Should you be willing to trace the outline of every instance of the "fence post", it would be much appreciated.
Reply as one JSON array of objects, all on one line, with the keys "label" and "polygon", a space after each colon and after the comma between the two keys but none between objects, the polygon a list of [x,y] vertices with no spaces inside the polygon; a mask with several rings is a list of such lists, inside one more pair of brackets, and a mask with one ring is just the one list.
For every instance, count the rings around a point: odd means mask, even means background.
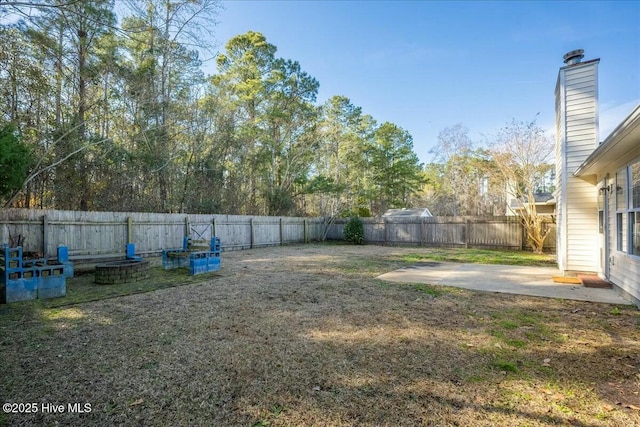
[{"label": "fence post", "polygon": [[253,218],[250,218],[250,223],[249,221],[250,229],[250,248],[253,249],[254,245],[254,222]]},{"label": "fence post", "polygon": [[303,239],[304,243],[308,243],[307,238],[307,223],[306,219],[303,219]]},{"label": "fence post", "polygon": [[420,217],[420,225],[419,223],[420,231],[420,246],[424,246],[424,231],[425,221],[424,217]]},{"label": "fence post", "polygon": [[133,224],[132,223],[132,219],[131,217],[127,217],[127,229],[126,236],[127,244],[132,243],[132,236],[133,238],[132,228]]},{"label": "fence post", "polygon": [[42,248],[43,258],[47,259],[48,255],[47,253],[48,243],[48,219],[47,215],[43,215],[42,220],[43,227],[42,242]]},{"label": "fence post", "polygon": [[185,218],[185,236],[190,237],[190,233],[189,220],[187,215]]},{"label": "fence post", "polygon": [[281,216],[279,219],[279,230],[280,242],[280,246],[283,246],[283,219]]},{"label": "fence post", "polygon": [[465,245],[465,249],[468,249],[469,245],[470,224],[470,222],[468,218],[466,218],[465,221],[465,230],[464,234],[465,238],[464,241]]},{"label": "fence post", "polygon": [[212,238],[215,237],[217,237],[216,230],[216,228],[215,217],[212,217]]},{"label": "fence post", "polygon": [[388,221],[383,218],[384,230],[384,245],[388,245],[389,238],[389,234]]}]

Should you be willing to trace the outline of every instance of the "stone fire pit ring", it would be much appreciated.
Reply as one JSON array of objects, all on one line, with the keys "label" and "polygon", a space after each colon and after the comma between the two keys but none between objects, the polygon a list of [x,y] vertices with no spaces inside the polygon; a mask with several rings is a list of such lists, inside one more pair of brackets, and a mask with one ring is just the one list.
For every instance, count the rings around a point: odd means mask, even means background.
[{"label": "stone fire pit ring", "polygon": [[149,278],[149,261],[141,260],[134,260],[129,259],[109,262],[96,265],[94,279],[94,283],[108,285],[135,282]]}]

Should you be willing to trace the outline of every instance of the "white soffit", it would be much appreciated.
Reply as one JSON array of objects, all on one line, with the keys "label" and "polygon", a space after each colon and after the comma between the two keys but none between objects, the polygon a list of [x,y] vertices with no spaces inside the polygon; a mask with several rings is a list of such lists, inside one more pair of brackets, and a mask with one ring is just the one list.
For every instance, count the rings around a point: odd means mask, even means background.
[{"label": "white soffit", "polygon": [[609,171],[623,165],[637,157],[640,156],[640,105],[638,105],[627,118],[622,121],[616,128],[585,161],[573,174],[578,177],[585,177]]}]

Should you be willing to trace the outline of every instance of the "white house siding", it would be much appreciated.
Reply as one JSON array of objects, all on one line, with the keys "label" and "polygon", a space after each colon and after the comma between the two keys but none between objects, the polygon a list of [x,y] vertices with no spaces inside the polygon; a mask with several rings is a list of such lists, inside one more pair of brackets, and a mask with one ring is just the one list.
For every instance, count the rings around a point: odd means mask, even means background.
[{"label": "white house siding", "polygon": [[[560,159],[556,166],[559,185],[559,193],[561,200],[557,200],[559,213],[558,221],[560,228],[558,250],[563,250],[564,254],[559,256],[559,267],[565,271],[598,271],[599,244],[598,240],[597,191],[595,184],[573,176],[573,172],[584,162],[597,146],[598,136],[598,106],[597,73],[598,59],[561,68],[556,95],[557,121],[557,142],[556,153]],[[564,262],[560,259],[566,257]]]},{"label": "white house siding", "polygon": [[565,156],[564,152],[565,146],[564,142],[565,134],[565,130],[564,91],[560,89],[564,87],[564,74],[560,72],[557,82],[555,92],[556,103],[555,107],[556,111],[556,142],[555,146],[556,172],[556,221],[557,227],[556,250],[558,266],[561,271],[566,270],[567,259],[566,248],[566,219],[564,205],[564,190],[566,186],[566,178],[564,173],[565,169],[564,165]]},{"label": "white house siding", "polygon": [[598,271],[599,265],[598,255],[599,251],[598,229],[597,198],[597,190],[596,186],[572,176],[567,178],[566,209],[567,222],[566,226],[567,234],[567,263],[566,270],[573,271]]},{"label": "white house siding", "polygon": [[[617,250],[618,239],[617,230],[616,202],[615,193],[609,192],[607,199],[608,207],[607,239],[609,243],[610,253],[608,261],[609,263],[609,274],[608,279],[632,299],[634,303],[640,307],[640,257],[630,255],[622,251]],[[623,248],[627,248],[627,215],[625,211],[623,215],[623,231],[622,235],[623,243]],[[615,178],[617,170],[611,170],[608,172],[609,178],[608,184],[615,185]],[[606,173],[597,175],[600,181]],[[620,167],[624,166],[623,162]]]},{"label": "white house siding", "polygon": [[640,259],[614,250],[613,253],[613,262],[610,266],[610,273],[609,280],[634,299],[634,303],[640,307],[640,285],[637,278],[640,277]]}]

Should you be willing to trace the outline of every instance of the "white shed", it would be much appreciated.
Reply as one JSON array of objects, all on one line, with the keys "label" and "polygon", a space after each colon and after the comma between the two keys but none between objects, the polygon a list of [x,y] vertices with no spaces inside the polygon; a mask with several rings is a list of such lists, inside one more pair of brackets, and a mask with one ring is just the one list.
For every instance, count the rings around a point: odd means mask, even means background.
[{"label": "white shed", "polygon": [[399,209],[388,209],[381,217],[401,217],[405,218],[412,217],[431,217],[433,216],[430,211],[426,208],[403,208]]}]

